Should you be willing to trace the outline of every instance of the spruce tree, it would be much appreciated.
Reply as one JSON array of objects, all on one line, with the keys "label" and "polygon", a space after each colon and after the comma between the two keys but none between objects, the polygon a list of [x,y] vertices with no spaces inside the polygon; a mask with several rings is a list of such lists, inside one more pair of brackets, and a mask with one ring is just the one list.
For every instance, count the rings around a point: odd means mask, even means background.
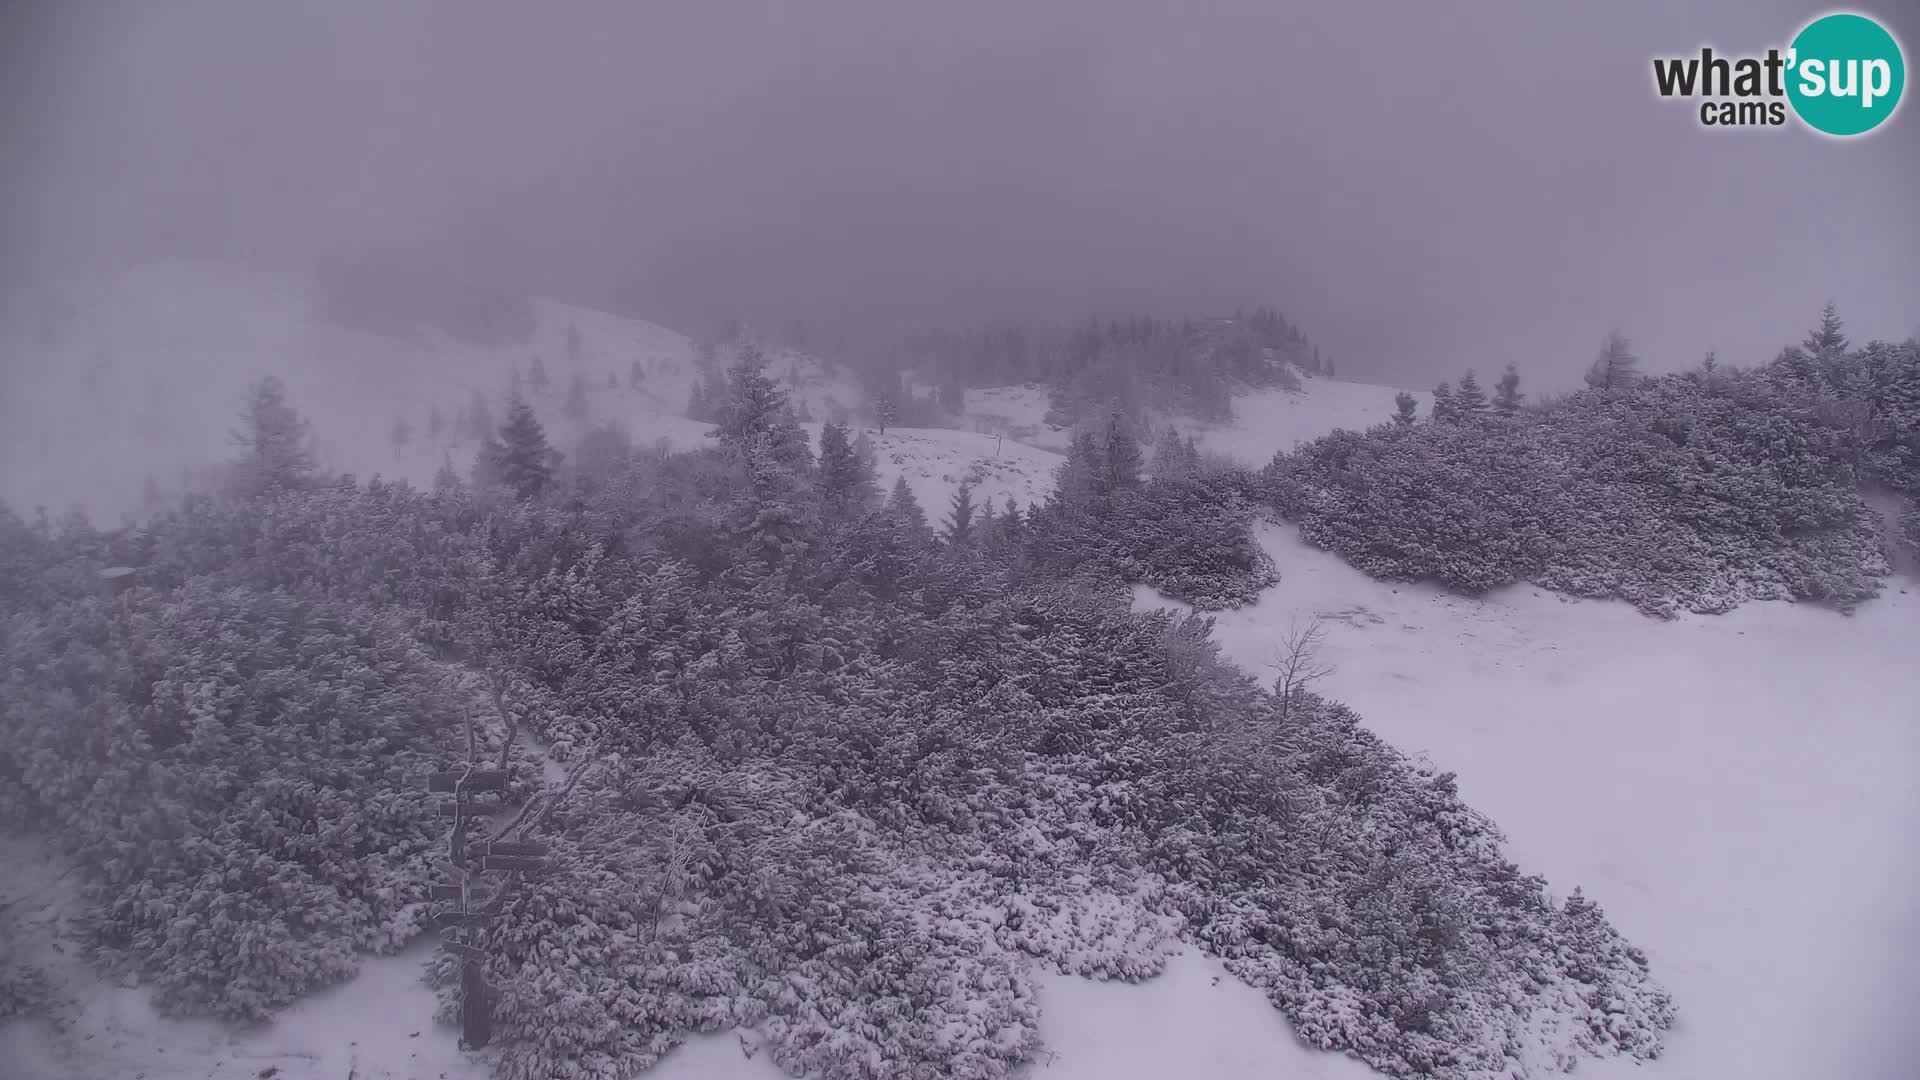
[{"label": "spruce tree", "polygon": [[611,390],[617,390],[619,385],[617,377],[613,371],[609,371],[607,376],[606,389]]},{"label": "spruce tree", "polygon": [[1404,427],[1412,425],[1417,417],[1417,400],[1409,392],[1401,391],[1396,394],[1395,401],[1396,410],[1393,416],[1393,421],[1396,425]]},{"label": "spruce tree", "polygon": [[861,458],[849,436],[845,424],[828,423],[822,430],[817,479],[817,486],[825,503],[843,515],[864,510],[877,496],[877,489],[870,468]]},{"label": "spruce tree", "polygon": [[1608,334],[1599,353],[1585,375],[1585,381],[1591,387],[1604,390],[1619,389],[1629,386],[1636,380],[1639,358],[1632,352],[1631,343],[1622,333],[1615,331]]},{"label": "spruce tree", "polygon": [[505,456],[505,448],[496,432],[489,430],[481,434],[470,474],[473,487],[479,491],[491,491],[503,484],[503,460]]},{"label": "spruce tree", "polygon": [[1155,479],[1175,479],[1187,476],[1190,472],[1182,440],[1178,430],[1170,425],[1163,430],[1156,441],[1152,463],[1152,473]]},{"label": "spruce tree", "polygon": [[1478,383],[1476,373],[1470,368],[1462,377],[1455,394],[1453,404],[1458,416],[1462,418],[1471,418],[1484,414],[1488,407],[1488,401],[1485,393]]},{"label": "spruce tree", "polygon": [[874,405],[874,417],[880,434],[884,434],[888,425],[896,420],[898,413],[898,406],[893,392],[883,390],[876,399]]},{"label": "spruce tree", "polygon": [[903,476],[897,478],[885,505],[886,512],[918,534],[924,534],[928,527],[925,514]]},{"label": "spruce tree", "polygon": [[448,493],[458,491],[462,486],[461,480],[453,465],[450,453],[443,455],[443,462],[434,477],[434,490],[438,493]]},{"label": "spruce tree", "polygon": [[727,372],[726,390],[713,419],[717,429],[709,433],[738,462],[765,455],[787,467],[805,470],[812,462],[807,438],[794,416],[785,396],[767,375],[765,354],[751,344],[740,349],[736,362]]},{"label": "spruce tree", "polygon": [[1520,377],[1515,366],[1509,363],[1497,383],[1493,403],[1495,410],[1502,415],[1512,415],[1518,412],[1525,396],[1519,389]]},{"label": "spruce tree", "polygon": [[1070,443],[1066,461],[1059,469],[1056,484],[1056,496],[1063,505],[1077,509],[1082,508],[1104,495],[1108,489],[1105,474],[1105,449],[1092,431],[1081,429]]},{"label": "spruce tree", "polygon": [[812,451],[805,432],[797,422],[784,394],[765,372],[766,360],[758,348],[750,344],[740,348],[736,362],[727,371],[727,388],[709,436],[718,441],[722,455],[740,480],[739,494],[727,505],[728,528],[739,546],[738,568],[744,573],[764,573],[794,557],[816,529],[818,508],[811,489]]},{"label": "spruce tree", "polygon": [[530,382],[535,394],[544,394],[550,386],[550,379],[541,356],[536,355],[531,359]]},{"label": "spruce tree", "polygon": [[560,455],[552,449],[532,408],[526,401],[517,399],[510,403],[507,418],[500,431],[496,479],[520,500],[535,499],[550,486]]},{"label": "spruce tree", "polygon": [[636,359],[632,361],[629,372],[629,388],[638,389],[644,380],[645,369],[640,359]]},{"label": "spruce tree", "polygon": [[1433,402],[1430,412],[1430,418],[1435,422],[1450,422],[1456,418],[1456,412],[1452,387],[1448,382],[1443,381],[1436,386],[1433,395]]},{"label": "spruce tree", "polygon": [[945,523],[944,536],[949,545],[957,547],[971,546],[975,538],[975,509],[972,499],[972,482],[963,482],[951,498],[949,513]]},{"label": "spruce tree", "polygon": [[569,360],[577,364],[579,360],[582,348],[582,341],[581,336],[575,324],[569,323],[566,334],[566,349]]},{"label": "spruce tree", "polygon": [[431,407],[427,423],[428,434],[431,441],[438,443],[446,429],[446,423],[443,415],[437,405]]},{"label": "spruce tree", "polygon": [[1816,357],[1826,357],[1837,356],[1846,352],[1849,342],[1844,332],[1844,325],[1838,314],[1836,304],[1830,299],[1823,308],[1819,326],[1809,333],[1803,344],[1806,351]]},{"label": "spruce tree", "polygon": [[306,419],[287,403],[285,387],[278,377],[269,375],[250,388],[248,402],[241,416],[241,426],[230,434],[231,441],[244,453],[236,468],[235,479],[243,494],[256,495],[306,486],[313,478],[316,467],[310,447],[310,427]]},{"label": "spruce tree", "polygon": [[402,416],[397,416],[390,431],[390,441],[397,457],[411,441],[412,433],[412,428],[409,422]]},{"label": "spruce tree", "polygon": [[690,392],[685,414],[690,419],[703,422],[710,422],[712,418],[712,412],[702,381],[696,380]]},{"label": "spruce tree", "polygon": [[995,545],[999,549],[1014,553],[1019,552],[1024,546],[1026,535],[1026,522],[1018,505],[1011,496],[1008,496],[1003,512],[996,518]]},{"label": "spruce tree", "polygon": [[511,367],[508,388],[508,394],[509,400],[525,396],[525,381],[518,367]]},{"label": "spruce tree", "polygon": [[1143,462],[1142,454],[1138,441],[1133,435],[1131,424],[1123,417],[1116,415],[1109,419],[1105,435],[1104,458],[1104,494],[1139,486]]}]

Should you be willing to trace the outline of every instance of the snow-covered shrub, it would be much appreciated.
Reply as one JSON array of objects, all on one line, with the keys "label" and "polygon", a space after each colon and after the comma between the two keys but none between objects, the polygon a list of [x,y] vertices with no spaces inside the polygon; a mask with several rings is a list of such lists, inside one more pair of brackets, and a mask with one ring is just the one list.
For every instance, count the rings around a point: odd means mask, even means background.
[{"label": "snow-covered shrub", "polygon": [[1748,599],[1793,599],[1846,607],[1875,595],[1888,566],[1879,551],[1872,515],[1854,488],[1869,449],[1814,399],[1753,375],[1707,380],[1689,375],[1646,380],[1629,389],[1584,391],[1550,411],[1336,433],[1275,460],[1265,473],[1270,495],[1280,513],[1299,522],[1307,541],[1337,552],[1369,574],[1387,579],[1430,580],[1470,594],[1524,581],[1576,595],[1624,599],[1651,614],[1725,611]]},{"label": "snow-covered shrub", "polygon": [[259,1018],[313,987],[351,975],[358,950],[394,950],[420,929],[429,859],[444,836],[419,783],[460,727],[429,658],[376,615],[272,594],[191,584],[173,594],[135,589],[118,617],[104,599],[87,598],[9,620],[0,690],[0,809],[46,826],[84,869],[86,909],[80,922],[89,946],[100,958],[150,980],[161,1008]]},{"label": "snow-covered shrub", "polygon": [[[352,968],[355,951],[392,945],[418,927],[440,824],[426,817],[417,777],[458,734],[459,690],[438,686],[425,647],[499,677],[508,713],[565,761],[598,763],[537,834],[553,845],[553,870],[514,885],[482,932],[506,1077],[631,1077],[692,1032],[743,1027],[781,1067],[825,1077],[1009,1076],[1037,1051],[1033,961],[1103,978],[1151,978],[1177,936],[1216,952],[1321,1044],[1351,1051],[1391,1074],[1447,1077],[1559,1067],[1586,1053],[1655,1055],[1672,1006],[1596,909],[1558,905],[1502,857],[1493,825],[1460,803],[1450,778],[1418,771],[1337,707],[1304,695],[1283,714],[1262,686],[1221,660],[1205,619],[1130,613],[1122,581],[1132,574],[1225,602],[1258,585],[1242,472],[1143,488],[1118,441],[1077,494],[975,544],[943,544],[902,508],[825,514],[804,467],[760,468],[769,439],[743,438],[725,454],[641,455],[587,489],[512,501],[336,483],[243,502],[198,501],[133,535],[0,527],[0,563],[37,575],[0,629],[0,809],[46,826],[89,868],[90,935],[103,958],[137,968],[171,1002],[254,1016]],[[1366,441],[1339,443],[1341,482],[1294,485],[1338,529],[1385,514],[1379,557],[1492,578],[1553,554],[1551,522],[1524,498],[1496,498],[1440,469],[1454,494],[1432,506],[1450,543],[1499,532],[1498,559],[1477,567],[1393,511],[1396,498],[1422,498],[1423,463]],[[105,600],[73,598],[121,547],[143,576],[118,620]],[[1847,506],[1802,483],[1785,517],[1799,528],[1843,527]],[[1775,486],[1747,476],[1740,496],[1693,509],[1778,522]],[[1599,590],[1650,581],[1641,563],[1601,556],[1571,564]],[[1757,561],[1754,580],[1784,590],[1832,569]],[[1709,589],[1757,588],[1706,563],[1680,566]],[[1656,442],[1624,455],[1650,471],[1673,464]]]},{"label": "snow-covered shrub", "polygon": [[1254,503],[1237,497],[1235,479],[1244,476],[1244,470],[1193,478],[1158,480],[1117,492],[1084,508],[1057,502],[1037,509],[1024,555],[1034,568],[1050,574],[1100,574],[1128,584],[1142,583],[1205,611],[1246,605],[1279,579],[1272,560],[1253,536]]},{"label": "snow-covered shrub", "polygon": [[[920,867],[855,812],[812,818],[797,814],[799,778],[765,767],[724,770],[699,748],[658,752],[633,765],[609,765],[594,777],[556,821],[557,873],[517,885],[489,937],[489,976],[503,991],[497,1014],[505,1077],[630,1077],[693,1033],[737,1024],[755,1028],[775,1061],[795,1074],[831,1078],[1004,1076],[1031,1054],[1037,1035],[1033,986],[1016,957],[996,943],[991,913],[938,868]],[[441,959],[436,972],[450,1014],[453,963]]]}]

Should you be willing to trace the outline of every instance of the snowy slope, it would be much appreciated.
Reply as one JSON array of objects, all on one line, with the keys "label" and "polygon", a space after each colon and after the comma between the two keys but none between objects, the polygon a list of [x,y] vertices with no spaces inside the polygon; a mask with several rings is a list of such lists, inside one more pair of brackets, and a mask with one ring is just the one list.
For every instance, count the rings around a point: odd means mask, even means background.
[{"label": "snowy slope", "polygon": [[[1920,912],[1913,889],[1920,862],[1911,838],[1920,828],[1920,790],[1911,777],[1920,746],[1913,704],[1920,696],[1920,587],[1908,582],[1848,617],[1802,605],[1750,604],[1728,615],[1660,622],[1616,603],[1574,602],[1523,585],[1482,601],[1368,579],[1331,554],[1303,546],[1291,529],[1271,528],[1262,536],[1283,577],[1254,607],[1219,614],[1216,632],[1230,658],[1267,678],[1275,644],[1295,620],[1321,614],[1331,622],[1325,656],[1338,668],[1319,688],[1349,705],[1395,746],[1459,773],[1462,798],[1493,817],[1510,836],[1509,856],[1561,895],[1582,886],[1628,939],[1643,947],[1681,1010],[1665,1059],[1640,1069],[1627,1060],[1585,1062],[1580,1075],[1732,1080],[1910,1077],[1913,1059],[1893,1060],[1888,1041],[1910,1015],[1913,983],[1904,966],[1920,949]],[[1141,588],[1140,605],[1172,604]]]},{"label": "snowy slope", "polygon": [[[1302,386],[1298,392],[1275,388],[1237,396],[1233,400],[1234,419],[1214,425],[1179,417],[1174,420],[1175,427],[1193,435],[1203,450],[1215,452],[1256,467],[1266,465],[1276,452],[1286,451],[1338,429],[1361,431],[1391,419],[1395,409],[1396,388],[1300,374]],[[1413,393],[1423,417],[1431,407],[1431,393]]]},{"label": "snowy slope", "polygon": [[1029,445],[1062,452],[1069,446],[1072,433],[1069,429],[1052,426],[1044,420],[1050,408],[1048,391],[1043,385],[1030,385],[975,388],[964,391],[964,426],[1017,439]]},{"label": "snowy slope", "polygon": [[1051,495],[1055,472],[1064,459],[1061,455],[992,434],[957,430],[891,428],[883,434],[870,429],[865,433],[876,453],[878,478],[883,491],[888,491],[901,476],[935,526],[946,518],[951,498],[963,482],[972,481],[975,507],[991,501],[996,513],[1004,509],[1009,497],[1024,511]]},{"label": "snowy slope", "polygon": [[[1275,452],[1323,436],[1338,428],[1362,430],[1392,418],[1396,388],[1309,375],[1296,369],[1301,385],[1300,390],[1268,389],[1233,397],[1234,419],[1224,423],[1208,423],[1185,417],[1164,417],[1155,424],[1169,424],[1194,435],[1201,447],[1256,466],[1267,464]],[[1064,452],[1070,443],[1072,430],[1051,426],[1044,419],[1050,407],[1046,388],[1039,385],[978,388],[966,391],[964,426],[987,432],[1004,433],[1029,445]],[[1423,416],[1430,407],[1431,393],[1413,393]]]},{"label": "snowy slope", "polygon": [[[589,422],[618,419],[643,446],[664,438],[674,446],[695,445],[706,427],[683,417],[695,376],[692,346],[684,336],[645,322],[555,303],[536,302],[532,339],[503,346],[477,346],[431,330],[410,339],[353,331],[316,313],[310,277],[217,263],[166,262],[59,285],[55,292],[68,314],[56,342],[43,341],[30,314],[33,298],[13,295],[0,309],[0,368],[7,376],[0,403],[0,496],[25,511],[42,504],[57,515],[75,504],[110,521],[137,506],[147,475],[168,495],[183,486],[183,470],[226,460],[234,454],[228,438],[248,384],[269,373],[286,381],[291,403],[311,420],[323,464],[364,477],[377,474],[425,485],[448,453],[463,473],[471,463],[474,444],[427,438],[428,412],[437,406],[449,426],[476,390],[485,393],[499,419],[514,367],[525,374],[539,355],[552,381],[545,394],[529,394],[556,444],[568,449],[584,426],[560,415],[568,380],[578,370],[589,388]],[[782,352],[770,356],[769,373],[816,412],[859,401],[851,377],[812,357]],[[415,429],[411,443],[397,453],[389,434],[403,416]],[[628,389],[628,373],[635,359],[651,369],[640,388]],[[580,333],[580,357],[568,358],[568,328]]]}]

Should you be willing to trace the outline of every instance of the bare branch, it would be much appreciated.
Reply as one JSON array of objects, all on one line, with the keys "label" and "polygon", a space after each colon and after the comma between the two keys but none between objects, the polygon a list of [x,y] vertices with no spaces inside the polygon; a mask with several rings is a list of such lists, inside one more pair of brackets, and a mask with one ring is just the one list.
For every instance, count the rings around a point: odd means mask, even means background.
[{"label": "bare branch", "polygon": [[1269,665],[1279,671],[1274,690],[1280,701],[1282,720],[1289,718],[1296,695],[1309,689],[1313,683],[1332,674],[1336,669],[1321,659],[1320,653],[1325,641],[1327,628],[1323,617],[1316,615],[1303,622],[1296,618],[1275,648],[1275,661]]}]

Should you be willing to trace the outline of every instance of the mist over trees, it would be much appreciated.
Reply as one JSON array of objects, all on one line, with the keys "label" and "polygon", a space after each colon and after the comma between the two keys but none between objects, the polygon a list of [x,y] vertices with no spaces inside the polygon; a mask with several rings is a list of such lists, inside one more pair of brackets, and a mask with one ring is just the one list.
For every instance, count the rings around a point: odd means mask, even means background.
[{"label": "mist over trees", "polygon": [[[968,388],[1039,383],[1048,388],[1051,405],[1048,422],[1064,428],[1117,411],[1140,423],[1149,409],[1213,420],[1231,418],[1234,393],[1293,383],[1288,364],[1310,374],[1331,373],[1306,335],[1274,310],[1264,308],[1230,317],[1170,320],[1144,315],[1062,329],[1008,327],[960,332],[927,330],[883,350],[871,380],[889,380],[904,365],[935,387],[930,401],[947,416],[960,414]],[[885,391],[897,410],[901,399],[889,385]]]}]

